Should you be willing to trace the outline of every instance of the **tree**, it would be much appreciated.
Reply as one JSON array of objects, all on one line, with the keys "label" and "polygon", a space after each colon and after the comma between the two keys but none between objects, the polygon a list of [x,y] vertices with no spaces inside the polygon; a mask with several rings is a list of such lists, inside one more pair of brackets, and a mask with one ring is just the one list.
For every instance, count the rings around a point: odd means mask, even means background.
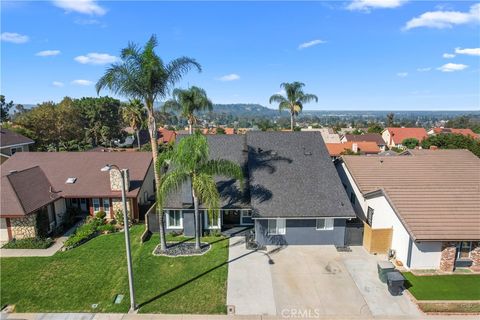
[{"label": "tree", "polygon": [[369,126],[367,130],[368,133],[377,133],[381,134],[383,131],[383,127],[378,124],[379,123],[374,123]]},{"label": "tree", "polygon": [[221,127],[217,127],[216,130],[216,134],[226,134],[226,133],[225,129]]},{"label": "tree", "polygon": [[195,246],[196,250],[200,250],[200,227],[199,204],[200,202],[206,205],[210,214],[219,208],[220,197],[215,180],[215,176],[224,176],[230,178],[237,179],[243,187],[243,175],[242,168],[237,164],[231,161],[222,159],[214,160],[209,160],[209,147],[206,137],[196,131],[195,133],[182,139],[174,146],[173,150],[162,153],[158,159],[157,166],[160,170],[168,160],[172,166],[172,171],[167,172],[163,178],[159,192],[159,203],[162,207],[165,200],[169,193],[180,188],[183,183],[191,183],[195,214]]},{"label": "tree", "polygon": [[137,139],[138,149],[140,150],[141,146],[140,137],[140,131],[143,125],[145,117],[145,111],[143,103],[138,99],[134,99],[129,101],[129,103],[123,105],[121,110],[123,119],[136,133]]},{"label": "tree", "polygon": [[388,113],[387,116],[387,122],[386,126],[389,127],[393,127],[394,125],[394,113]]},{"label": "tree", "polygon": [[286,97],[280,94],[275,94],[270,97],[269,102],[270,103],[274,102],[279,104],[279,111],[286,110],[290,112],[290,127],[291,131],[294,131],[295,123],[295,117],[301,112],[303,108],[303,104],[308,103],[312,101],[318,102],[318,98],[316,95],[304,93],[302,88],[306,85],[300,82],[295,82],[291,83],[283,83],[279,86],[286,91]]},{"label": "tree", "polygon": [[469,136],[465,136],[460,134],[439,134],[434,136],[430,136],[422,141],[422,148],[428,149],[432,146],[435,146],[441,149],[467,149],[480,158],[480,141]]},{"label": "tree", "polygon": [[402,145],[403,145],[409,149],[413,149],[418,146],[419,146],[419,140],[415,138],[407,138],[402,141]]},{"label": "tree", "polygon": [[0,123],[6,122],[10,120],[10,113],[9,115],[10,110],[13,106],[14,105],[13,101],[6,103],[4,95],[0,95]]},{"label": "tree", "polygon": [[[189,71],[194,68],[201,72],[201,65],[193,59],[186,57],[177,58],[166,64],[163,61],[154,51],[158,44],[155,34],[152,36],[141,50],[137,45],[131,43],[121,51],[121,62],[113,64],[107,69],[105,73],[98,81],[96,85],[97,94],[103,89],[108,89],[116,94],[124,96],[133,99],[141,99],[144,103],[147,112],[148,120],[147,120],[150,138],[153,160],[156,164],[158,156],[157,133],[157,127],[154,115],[154,102],[160,98],[166,98],[171,88]],[[159,211],[160,235],[160,246],[163,251],[166,247],[163,213]],[[160,190],[161,178],[161,174],[155,165],[155,181],[157,192]]]},{"label": "tree", "polygon": [[186,118],[188,124],[189,130],[189,134],[193,134],[193,125],[196,124],[197,120],[195,116],[195,112],[200,111],[206,110],[211,111],[213,107],[212,102],[208,98],[205,90],[195,86],[190,87],[192,88],[186,89],[174,89],[172,95],[173,99],[166,101],[164,105],[164,109],[170,109],[182,111],[181,112],[182,117]]}]

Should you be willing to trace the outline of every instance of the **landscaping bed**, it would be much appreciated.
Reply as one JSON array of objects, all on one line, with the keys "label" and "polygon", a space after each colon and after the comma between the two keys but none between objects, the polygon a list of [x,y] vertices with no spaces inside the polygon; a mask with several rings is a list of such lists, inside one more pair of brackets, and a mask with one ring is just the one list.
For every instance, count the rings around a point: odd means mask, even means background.
[{"label": "landscaping bed", "polygon": [[480,302],[476,301],[470,302],[430,302],[418,301],[417,303],[419,307],[423,312],[430,313],[480,313]]},{"label": "landscaping bed", "polygon": [[153,255],[174,257],[185,256],[202,255],[206,253],[211,248],[210,244],[206,243],[200,243],[200,250],[195,249],[195,242],[189,242],[183,241],[185,242],[168,242],[166,250],[162,251],[158,244],[153,253]]},{"label": "landscaping bed", "polygon": [[43,238],[26,238],[28,239],[23,239],[15,240],[15,239],[5,244],[2,248],[5,249],[46,249],[50,247],[54,243],[53,239],[49,238],[41,239]]},{"label": "landscaping bed", "polygon": [[104,218],[105,216],[104,214],[100,214],[94,218],[89,217],[83,225],[79,226],[75,232],[65,241],[64,246],[65,250],[69,250],[74,248],[90,240],[100,234],[112,233],[117,231],[118,227],[113,224],[109,222],[106,222]]}]

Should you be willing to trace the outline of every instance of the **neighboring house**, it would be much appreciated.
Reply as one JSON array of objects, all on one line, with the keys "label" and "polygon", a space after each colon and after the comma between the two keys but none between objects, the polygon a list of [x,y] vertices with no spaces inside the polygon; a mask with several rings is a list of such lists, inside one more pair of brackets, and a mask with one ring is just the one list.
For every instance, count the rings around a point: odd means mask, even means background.
[{"label": "neighboring house", "polygon": [[367,133],[359,135],[347,134],[346,134],[341,138],[341,142],[373,142],[377,145],[381,152],[385,151],[386,145],[386,144],[381,135],[377,133]]},{"label": "neighboring house", "polygon": [[97,212],[102,210],[106,212],[107,218],[114,219],[116,212],[122,208],[120,175],[117,171],[103,172],[99,170],[107,164],[114,164],[123,169],[129,169],[129,174],[127,195],[129,214],[136,220],[141,219],[141,208],[149,204],[154,194],[154,177],[151,152],[144,152],[30,152],[14,154],[1,168],[1,205],[0,209],[1,233],[0,241],[4,242],[16,238],[36,237],[38,215],[48,222],[48,231],[51,232],[61,225],[69,207],[76,207],[87,214],[93,215]]},{"label": "neighboring house", "polygon": [[402,144],[405,139],[414,138],[420,142],[424,139],[428,137],[426,130],[423,128],[405,128],[389,127],[384,129],[382,133],[382,137],[385,142],[389,148],[395,147],[400,148],[405,148]]},{"label": "neighboring house", "polygon": [[0,128],[0,164],[7,160],[9,157],[17,152],[24,152],[29,151],[29,146],[35,143],[34,141],[20,134],[5,128]]},{"label": "neighboring house", "polygon": [[375,142],[359,141],[361,142],[355,142],[333,143],[325,143],[330,156],[334,159],[339,157],[349,151],[359,154],[368,155],[377,154],[381,152],[380,148],[379,148]]},{"label": "neighboring house", "polygon": [[337,169],[351,199],[358,217],[363,221],[365,226],[364,245],[371,253],[385,253],[390,250],[399,262],[409,269],[439,269],[443,271],[452,271],[456,267],[469,267],[473,270],[480,271],[480,159],[467,150],[409,150],[410,155],[383,157],[369,157],[345,156],[336,163]]},{"label": "neighboring house", "polygon": [[321,133],[324,142],[327,143],[340,143],[340,137],[337,133],[336,134],[332,128],[315,128],[309,127],[307,128],[302,128],[301,131],[311,132],[312,131],[317,131]]},{"label": "neighboring house", "polygon": [[[217,134],[217,129],[216,127],[214,128],[208,128],[202,129],[202,133],[205,135],[210,134]],[[221,128],[224,130],[225,134],[230,135],[235,134],[235,129],[233,128],[228,128],[224,127],[226,128]]]},{"label": "neighboring house", "polygon": [[475,139],[479,139],[480,136],[474,132],[470,129],[447,128],[441,127],[436,127],[434,128],[433,128],[428,131],[428,135],[447,134],[460,134],[468,137],[469,136]]},{"label": "neighboring house", "polygon": [[[165,128],[157,128],[157,141],[159,145],[162,145],[172,143],[175,141],[177,133],[175,131],[169,130]],[[150,136],[148,130],[144,129],[141,129],[139,134],[140,136],[140,145],[142,146],[146,144],[150,144]],[[138,147],[137,136],[135,132],[132,128],[128,127],[123,130],[132,135],[133,141],[131,146],[135,148]]]},{"label": "neighboring house", "polygon": [[[237,163],[244,168],[245,178],[245,188],[241,190],[238,181],[218,177],[217,184],[221,197],[221,208],[213,217],[209,216],[203,205],[200,206],[202,217],[201,224],[204,232],[239,226],[254,226],[256,241],[262,245],[292,245],[331,244],[339,246],[345,245],[346,220],[356,218],[333,164],[318,132],[248,132],[244,135],[207,135],[211,159],[227,159]],[[169,196],[164,206],[167,231],[182,232],[188,236],[194,235],[194,214],[190,186],[186,184]],[[149,216],[149,225],[150,231],[158,232],[158,223],[156,215]]]}]

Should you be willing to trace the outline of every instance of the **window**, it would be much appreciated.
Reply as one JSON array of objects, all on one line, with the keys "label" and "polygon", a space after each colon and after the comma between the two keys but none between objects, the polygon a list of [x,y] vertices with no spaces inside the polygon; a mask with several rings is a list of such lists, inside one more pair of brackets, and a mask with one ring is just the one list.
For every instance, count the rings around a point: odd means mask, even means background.
[{"label": "window", "polygon": [[204,220],[204,224],[206,229],[216,229],[220,228],[220,218],[219,211],[217,210],[212,211],[214,212],[209,212],[206,210],[201,210],[201,215],[203,212]]},{"label": "window", "polygon": [[182,212],[179,210],[168,210],[167,219],[167,228],[174,229],[180,229],[184,226],[181,225],[183,224],[182,217]]},{"label": "window", "polygon": [[285,235],[286,233],[286,220],[284,219],[269,219],[268,222],[268,235]]},{"label": "window", "polygon": [[241,213],[241,224],[244,225],[253,224],[252,216],[252,212],[249,210],[242,210]]},{"label": "window", "polygon": [[374,209],[370,207],[368,207],[367,212],[367,221],[368,225],[372,226],[373,217],[374,211]]},{"label": "window", "polygon": [[17,152],[21,152],[23,151],[23,147],[12,147],[11,150],[11,155],[13,155]]},{"label": "window", "polygon": [[469,259],[470,257],[470,255],[472,244],[470,241],[464,241],[457,243],[457,259]]},{"label": "window", "polygon": [[107,216],[108,217],[110,213],[110,201],[107,197],[106,199],[103,199],[103,210],[106,212]]},{"label": "window", "polygon": [[316,219],[316,230],[333,230],[334,228],[334,219],[332,218],[326,218],[324,219]]},{"label": "window", "polygon": [[96,212],[100,211],[100,200],[98,198],[94,198],[92,199],[93,207],[93,211]]},{"label": "window", "polygon": [[355,198],[355,194],[356,193],[352,192],[350,194],[350,201],[352,205],[355,205],[355,200],[356,196]]}]

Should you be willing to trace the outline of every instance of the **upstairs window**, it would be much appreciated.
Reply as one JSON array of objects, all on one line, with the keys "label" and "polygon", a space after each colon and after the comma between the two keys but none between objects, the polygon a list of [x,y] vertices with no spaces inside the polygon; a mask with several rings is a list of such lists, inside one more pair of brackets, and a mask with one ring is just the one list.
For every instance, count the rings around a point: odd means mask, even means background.
[{"label": "upstairs window", "polygon": [[316,219],[316,230],[333,230],[334,228],[334,219],[332,218],[325,218],[323,219]]}]

